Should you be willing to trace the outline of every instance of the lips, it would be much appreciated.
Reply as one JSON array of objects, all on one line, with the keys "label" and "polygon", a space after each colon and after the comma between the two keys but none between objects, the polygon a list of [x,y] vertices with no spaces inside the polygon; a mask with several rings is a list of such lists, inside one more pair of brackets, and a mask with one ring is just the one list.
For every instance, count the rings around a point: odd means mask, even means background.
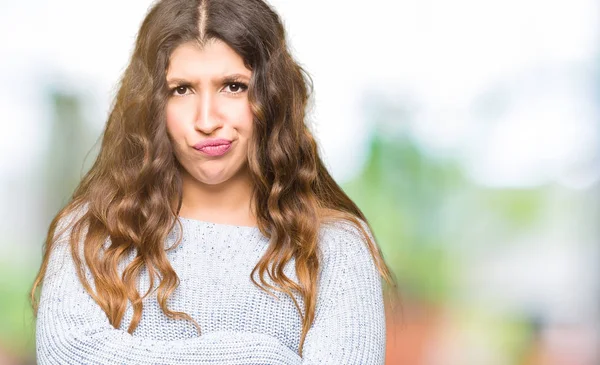
[{"label": "lips", "polygon": [[228,140],[224,139],[211,139],[200,142],[192,147],[206,155],[213,156],[219,156],[225,154],[230,148],[232,142]]},{"label": "lips", "polygon": [[215,146],[230,145],[231,141],[224,139],[210,139],[199,143],[195,145],[194,146],[195,149],[200,150],[206,147],[211,146]]}]

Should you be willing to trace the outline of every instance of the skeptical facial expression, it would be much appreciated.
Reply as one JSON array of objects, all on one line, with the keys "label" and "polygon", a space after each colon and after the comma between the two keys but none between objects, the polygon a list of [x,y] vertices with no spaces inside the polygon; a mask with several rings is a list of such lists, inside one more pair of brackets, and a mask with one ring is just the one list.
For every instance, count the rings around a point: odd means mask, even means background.
[{"label": "skeptical facial expression", "polygon": [[170,92],[166,110],[166,120],[168,133],[172,141],[176,158],[185,169],[184,178],[192,178],[203,184],[214,185],[223,183],[245,170],[248,152],[248,144],[252,135],[253,117],[248,98],[248,86],[252,73],[244,64],[243,59],[223,41],[211,40],[201,48],[194,42],[185,43],[177,47],[171,55],[169,67],[167,71],[167,82]]}]

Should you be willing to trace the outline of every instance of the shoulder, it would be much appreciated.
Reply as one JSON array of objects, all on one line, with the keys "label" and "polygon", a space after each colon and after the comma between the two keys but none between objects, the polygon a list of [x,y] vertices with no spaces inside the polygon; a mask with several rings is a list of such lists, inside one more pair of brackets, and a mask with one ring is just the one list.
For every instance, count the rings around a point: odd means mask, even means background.
[{"label": "shoulder", "polygon": [[362,247],[367,248],[367,242],[363,233],[363,229],[371,241],[374,241],[372,233],[367,223],[361,219],[357,219],[360,224],[360,228],[357,224],[348,220],[338,219],[337,220],[324,222],[321,224],[319,232],[320,246],[325,250],[340,250],[347,249],[358,250]]},{"label": "shoulder", "polygon": [[[338,220],[322,223],[319,232],[319,237],[318,248],[321,255],[322,262],[326,265],[330,263],[341,265],[351,265],[374,266],[374,260],[370,248],[371,244],[377,251],[377,245],[368,224],[362,220],[358,218],[361,228],[351,221],[339,219]],[[371,242],[368,242],[363,233],[363,229],[368,236]]]},{"label": "shoulder", "polygon": [[62,217],[58,221],[54,233],[54,240],[58,242],[62,242],[67,241],[70,237],[74,226],[84,215],[88,210],[88,204],[86,203],[85,203],[71,207],[69,207]]}]

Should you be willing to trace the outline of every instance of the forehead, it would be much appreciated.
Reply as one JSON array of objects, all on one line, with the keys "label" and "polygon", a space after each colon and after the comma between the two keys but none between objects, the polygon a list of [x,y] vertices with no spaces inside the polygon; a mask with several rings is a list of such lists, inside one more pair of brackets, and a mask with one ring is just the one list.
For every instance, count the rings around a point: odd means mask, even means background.
[{"label": "forehead", "polygon": [[224,75],[233,73],[237,73],[251,77],[251,71],[247,69],[241,56],[225,43],[219,40],[210,40],[201,47],[197,42],[187,42],[180,45],[173,51],[170,57],[169,66],[167,73],[167,77],[196,77],[200,78],[205,76]]}]

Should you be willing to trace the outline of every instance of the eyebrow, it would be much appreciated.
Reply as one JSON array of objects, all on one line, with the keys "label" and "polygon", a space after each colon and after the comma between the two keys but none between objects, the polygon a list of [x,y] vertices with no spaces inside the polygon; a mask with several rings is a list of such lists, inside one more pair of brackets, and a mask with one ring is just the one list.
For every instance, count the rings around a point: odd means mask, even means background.
[{"label": "eyebrow", "polygon": [[[233,74],[224,75],[215,79],[219,83],[234,82],[244,80],[248,80],[251,78],[245,74],[235,73]],[[167,84],[192,84],[191,80],[181,77],[172,77],[167,79]]]}]

